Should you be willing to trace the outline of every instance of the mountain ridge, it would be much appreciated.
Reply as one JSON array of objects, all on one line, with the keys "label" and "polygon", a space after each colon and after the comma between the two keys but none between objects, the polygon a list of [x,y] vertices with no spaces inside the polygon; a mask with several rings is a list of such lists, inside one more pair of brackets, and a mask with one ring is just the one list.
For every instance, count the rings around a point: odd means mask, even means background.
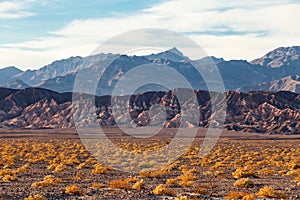
[{"label": "mountain ridge", "polygon": [[[300,134],[300,95],[292,92],[249,92],[245,93],[230,91],[225,93],[227,105],[227,114],[223,127],[228,130],[264,133],[269,134]],[[72,102],[72,93],[58,93],[53,91],[40,88],[30,88],[19,90],[15,90],[4,88],[0,88],[0,127],[13,128],[67,128],[74,127],[73,112],[75,107],[78,113],[76,99]],[[94,101],[85,101],[89,103],[79,111],[81,117],[77,123],[88,124],[98,123],[102,126],[116,126],[116,120],[121,120],[120,123],[130,124],[134,126],[147,126],[150,122],[155,125],[163,120],[164,122],[163,126],[170,128],[179,128],[181,117],[181,108],[176,97],[174,91],[158,91],[137,94],[130,97],[129,105],[130,107],[129,111],[131,118],[126,117],[121,113],[112,116],[111,105],[111,96],[107,96],[95,97]],[[184,127],[208,127],[214,124],[218,126],[219,121],[215,121],[209,118],[215,113],[211,113],[211,108],[210,93],[206,91],[194,91],[198,99],[200,116],[199,121],[182,121]],[[163,118],[159,115],[154,115],[150,118],[149,110],[154,113],[160,108],[155,105],[165,106],[166,118]],[[190,107],[196,106],[194,102],[187,101],[185,106]],[[120,98],[117,104],[121,103],[123,105],[126,98]],[[91,106],[95,106],[95,113],[91,113]],[[93,98],[93,96],[85,96],[83,99]],[[214,93],[217,99],[220,93]],[[188,115],[193,113],[185,113]]]},{"label": "mountain ridge", "polygon": [[265,91],[273,92],[280,91],[288,91],[296,93],[300,93],[300,76],[298,75],[296,75],[292,76],[292,75],[270,82],[266,82],[256,85],[254,85],[243,87],[238,88],[237,91],[245,92],[252,91],[260,91],[258,90]]},{"label": "mountain ridge", "polygon": [[[176,48],[173,48],[163,52],[146,56],[132,56],[113,54],[99,54],[86,57],[82,57],[78,56],[56,61],[37,70],[20,71],[16,68],[10,77],[6,75],[0,75],[0,86],[4,86],[13,88],[36,87],[40,87],[60,92],[72,92],[76,74],[82,70],[100,71],[109,64],[108,69],[106,69],[104,82],[101,82],[101,87],[97,91],[97,95],[102,95],[111,94],[113,87],[123,75],[134,67],[140,64],[155,64],[168,66],[180,72],[190,82],[194,89],[207,90],[206,84],[201,76],[194,68],[192,63],[196,63],[203,70],[204,74],[209,73],[216,73],[210,67],[211,63],[216,65],[224,81],[225,90],[250,91],[255,90],[270,91],[275,91],[270,88],[265,88],[264,83],[272,83],[274,88],[281,88],[279,85],[274,87],[274,84],[279,84],[281,79],[289,76],[300,75],[300,46],[292,47],[281,47],[269,52],[262,57],[249,62],[245,60],[231,60],[227,61],[221,58],[217,58],[210,56],[198,60],[192,61]],[[169,74],[161,74],[167,77]],[[290,90],[296,92],[299,90]],[[20,83],[13,83],[18,81]]]}]

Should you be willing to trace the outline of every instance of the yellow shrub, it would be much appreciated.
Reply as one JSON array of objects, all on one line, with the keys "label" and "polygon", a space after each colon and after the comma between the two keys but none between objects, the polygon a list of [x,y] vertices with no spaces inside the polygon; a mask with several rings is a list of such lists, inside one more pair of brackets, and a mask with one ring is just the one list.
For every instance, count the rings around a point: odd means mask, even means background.
[{"label": "yellow shrub", "polygon": [[3,178],[4,183],[5,182],[16,181],[17,179],[17,178],[14,174],[13,176],[9,175],[5,175]]},{"label": "yellow shrub", "polygon": [[100,164],[96,164],[94,167],[93,171],[92,169],[92,174],[105,174],[109,171],[107,170],[111,170],[111,168],[106,166],[104,166]]},{"label": "yellow shrub", "polygon": [[91,187],[95,189],[105,188],[104,187],[106,186],[104,184],[100,183],[93,183]]},{"label": "yellow shrub", "polygon": [[248,194],[244,192],[240,192],[230,191],[229,194],[224,198],[227,200],[241,199],[246,196],[248,195]]},{"label": "yellow shrub", "polygon": [[286,167],[291,170],[293,170],[300,169],[300,165],[296,163],[290,163],[292,164],[288,164]]},{"label": "yellow shrub", "polygon": [[191,181],[182,180],[184,181],[180,181],[179,185],[183,187],[191,187],[193,184],[193,182]]},{"label": "yellow shrub", "polygon": [[63,164],[58,164],[60,165],[57,165],[53,171],[56,172],[63,172],[66,168],[67,167]]},{"label": "yellow shrub", "polygon": [[266,186],[262,188],[261,188],[257,194],[258,197],[274,198],[286,198],[286,194],[285,193],[281,191],[277,191],[272,188],[273,187]]},{"label": "yellow shrub", "polygon": [[47,166],[47,169],[52,171],[56,168],[57,164],[51,164]]},{"label": "yellow shrub", "polygon": [[21,173],[25,172],[29,170],[30,164],[28,163],[24,165],[23,166],[18,168],[16,171],[16,173]]},{"label": "yellow shrub", "polygon": [[300,183],[300,176],[296,177],[295,176],[294,181]]},{"label": "yellow shrub", "polygon": [[4,176],[3,177],[7,175],[14,176],[15,176],[16,172],[14,170],[10,169],[2,169],[4,170],[0,170],[0,176]]},{"label": "yellow shrub", "polygon": [[75,185],[69,185],[71,186],[67,186],[65,190],[66,194],[75,195],[83,195],[83,191],[79,186]]},{"label": "yellow shrub", "polygon": [[61,182],[62,180],[60,178],[56,178],[52,175],[48,175],[44,177],[44,181],[50,183],[54,183],[52,184],[56,183],[56,184]]},{"label": "yellow shrub", "polygon": [[169,179],[167,179],[166,184],[171,185],[173,185],[177,183],[177,179],[173,178]]},{"label": "yellow shrub", "polygon": [[236,171],[232,173],[233,178],[239,179],[242,178],[257,177],[252,171],[245,170],[243,169],[237,169]]},{"label": "yellow shrub", "polygon": [[292,170],[286,173],[286,176],[295,176],[300,175],[300,169],[295,169],[297,170]]},{"label": "yellow shrub", "polygon": [[80,164],[75,168],[79,169],[86,168],[86,166],[87,168],[86,163],[82,163]]},{"label": "yellow shrub", "polygon": [[117,180],[113,180],[109,182],[109,187],[115,189],[129,189],[131,188],[129,184],[129,180],[125,179],[115,179]]},{"label": "yellow shrub", "polygon": [[197,180],[199,178],[190,173],[186,173],[178,177],[180,179],[184,182],[193,181]]},{"label": "yellow shrub", "polygon": [[47,175],[49,176],[45,176],[43,181],[39,181],[39,182],[32,183],[31,187],[46,187],[60,183],[62,180],[60,178],[56,178],[53,176],[51,175]]},{"label": "yellow shrub", "polygon": [[250,194],[243,196],[242,200],[256,200],[256,195],[254,194]]},{"label": "yellow shrub", "polygon": [[32,183],[31,187],[46,187],[51,185],[52,184],[42,181],[38,182],[36,182]]},{"label": "yellow shrub", "polygon": [[144,186],[144,181],[142,180],[138,181],[132,186],[132,189],[139,190],[141,190]]},{"label": "yellow shrub", "polygon": [[175,191],[162,184],[161,184],[157,186],[153,191],[154,194],[159,195],[175,196],[177,195]]},{"label": "yellow shrub", "polygon": [[33,196],[30,195],[29,197],[23,199],[26,200],[48,200],[46,198],[41,195],[37,194]]},{"label": "yellow shrub", "polygon": [[266,175],[275,174],[275,170],[267,169],[262,169],[258,171],[258,174],[262,174]]},{"label": "yellow shrub", "polygon": [[141,173],[140,171],[140,175],[141,177],[156,178],[163,178],[161,177],[167,173],[163,171],[142,171]]},{"label": "yellow shrub", "polygon": [[247,188],[254,187],[254,185],[253,181],[252,181],[248,178],[240,178],[242,179],[238,179],[234,184],[235,187],[243,187]]}]

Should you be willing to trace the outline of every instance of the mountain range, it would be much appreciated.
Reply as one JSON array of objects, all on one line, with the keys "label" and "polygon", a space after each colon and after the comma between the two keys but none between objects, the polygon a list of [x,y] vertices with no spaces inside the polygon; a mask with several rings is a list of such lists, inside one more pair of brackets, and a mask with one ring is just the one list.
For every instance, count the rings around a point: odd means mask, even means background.
[{"label": "mountain range", "polygon": [[[72,102],[72,93],[58,93],[50,90],[38,88],[16,89],[0,88],[0,127],[9,128],[65,128],[74,127],[74,123],[73,112],[80,112],[80,117],[76,121],[78,126],[92,124],[96,123],[102,126],[115,126],[116,122],[127,125],[138,126],[157,126],[161,125],[170,128],[178,128],[182,122],[183,127],[198,127],[221,126],[228,130],[254,132],[273,134],[300,134],[300,95],[292,92],[250,92],[244,93],[232,91],[226,92],[224,96],[220,93],[214,93],[215,97],[227,102],[227,108],[223,107],[227,112],[224,124],[220,124],[218,120],[209,117],[216,115],[211,110],[211,100],[210,93],[206,91],[193,91],[196,95],[199,106],[192,101],[186,101],[183,105],[179,104],[175,91],[163,91],[149,92],[132,95],[129,100],[129,117],[121,112],[116,112],[113,116],[111,101],[111,96],[94,97],[87,95],[83,99],[92,99],[92,101],[87,101],[80,104],[86,106],[82,109],[78,109],[76,100]],[[117,109],[126,104],[127,101],[125,97],[120,97],[115,105]],[[182,107],[195,108],[190,111],[184,113],[192,118],[182,119]],[[162,106],[165,110],[166,116],[161,115],[159,111]],[[199,110],[199,118],[194,117]],[[188,91],[182,89],[180,92],[184,93]]]},{"label": "mountain range", "polygon": [[[99,54],[86,57],[72,57],[67,59],[56,61],[37,70],[32,70],[22,71],[15,67],[8,67],[0,70],[0,86],[13,89],[22,89],[30,87],[36,87],[43,88],[59,92],[72,92],[75,79],[77,74],[85,70],[95,71],[104,70],[103,67],[108,66],[105,70],[105,78],[99,80],[99,86],[96,92],[98,96],[111,94],[116,84],[122,77],[126,73],[137,66],[154,63],[160,65],[165,65],[174,69],[182,74],[190,83],[195,90],[207,90],[207,86],[203,78],[195,69],[192,64],[197,64],[202,70],[204,74],[215,73],[210,67],[210,63],[215,63],[222,77],[226,91],[234,90],[243,92],[256,91],[272,91],[274,92],[284,90],[298,93],[300,90],[299,82],[300,70],[300,46],[292,47],[280,47],[268,53],[262,57],[249,62],[245,60],[231,60],[227,61],[221,58],[208,57],[197,60],[191,60],[175,48],[157,54],[153,54],[146,56],[132,56],[113,54]],[[168,77],[168,74],[162,74],[162,76]]]},{"label": "mountain range", "polygon": [[[24,71],[12,66],[0,70],[0,127],[9,128],[67,128],[75,126],[75,122],[80,125],[99,124],[103,126],[114,126],[118,123],[135,126],[160,125],[170,128],[178,128],[182,119],[182,107],[193,108],[196,113],[184,112],[188,116],[194,116],[182,122],[184,127],[198,127],[221,126],[228,130],[254,132],[273,134],[300,134],[300,93],[300,70],[300,47],[293,47],[280,47],[268,53],[262,57],[249,62],[245,60],[226,60],[212,56],[192,61],[176,48],[171,49],[160,53],[143,56],[133,56],[114,54],[99,54],[86,57],[74,57],[54,62],[37,70],[30,70]],[[138,78],[146,79],[153,71],[153,66],[167,66],[177,71],[191,84],[193,92],[196,94],[199,105],[195,107],[196,103],[188,100],[184,105],[180,104],[175,91],[180,88],[163,88],[158,85],[141,87],[132,94],[123,94],[114,106],[118,108],[128,104],[129,108],[129,117],[120,111],[113,115],[111,102],[114,97],[112,93],[118,82],[123,79],[125,74],[138,66],[147,66],[147,71]],[[226,110],[226,116],[224,124],[209,117],[218,115],[211,110],[212,92],[213,97],[227,103],[217,108]],[[210,75],[216,73],[216,69],[220,72],[226,91],[217,91],[208,92],[207,84],[219,84],[214,80],[209,80]],[[76,77],[83,74],[86,81],[79,87],[90,88],[91,84],[98,80],[95,97],[88,90],[74,91],[73,88]],[[163,80],[171,80],[176,84],[176,78],[159,68],[155,68]],[[72,99],[77,95],[90,101],[82,103],[87,106],[79,110],[77,106],[82,104],[76,99]],[[80,117],[74,121],[73,112],[80,112]],[[165,111],[165,117],[158,114],[162,106]],[[200,67],[202,74],[198,73],[194,66]],[[192,89],[181,89],[182,94]],[[103,75],[98,81],[99,73]],[[199,114],[199,121],[195,116]],[[208,77],[208,82],[203,81]],[[207,77],[202,77],[203,73]]]}]

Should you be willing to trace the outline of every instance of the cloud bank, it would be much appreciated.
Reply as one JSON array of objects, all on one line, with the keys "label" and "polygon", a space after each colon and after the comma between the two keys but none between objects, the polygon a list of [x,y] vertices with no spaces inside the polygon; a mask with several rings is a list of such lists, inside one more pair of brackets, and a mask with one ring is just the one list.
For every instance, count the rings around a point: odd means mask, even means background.
[{"label": "cloud bank", "polygon": [[[4,44],[0,45],[0,67],[11,65],[16,65],[24,68],[37,68],[54,60],[64,58],[71,56],[80,55],[84,56],[88,55],[102,42],[120,33],[141,28],[157,28],[166,29],[182,33],[194,40],[210,55],[218,56],[227,59],[246,59],[251,60],[262,55],[268,51],[280,46],[286,46],[299,45],[300,26],[297,25],[297,21],[300,17],[300,2],[291,0],[269,0],[251,1],[246,0],[242,1],[228,0],[229,1],[215,0],[208,1],[202,0],[167,0],[140,11],[126,15],[115,15],[112,17],[88,19],[75,19],[60,29],[55,31],[49,31],[52,37],[37,38],[31,41],[25,41],[21,43]],[[0,17],[8,17],[19,16],[26,17],[26,12],[19,8],[15,8],[11,5],[6,7],[0,4]],[[16,13],[10,13],[13,9]]]}]

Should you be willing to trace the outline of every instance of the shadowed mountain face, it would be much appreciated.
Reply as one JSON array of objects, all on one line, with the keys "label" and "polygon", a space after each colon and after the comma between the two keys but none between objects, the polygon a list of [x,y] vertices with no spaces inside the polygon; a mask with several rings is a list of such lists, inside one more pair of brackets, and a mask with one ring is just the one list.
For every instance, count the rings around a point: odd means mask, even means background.
[{"label": "shadowed mountain face", "polygon": [[245,92],[250,91],[269,91],[273,92],[280,91],[289,91],[297,93],[300,93],[300,76],[298,75],[292,75],[294,76],[290,76],[282,78],[281,79],[270,82],[266,82],[255,85],[242,87],[237,89],[237,91]]},{"label": "shadowed mountain face", "polygon": [[22,81],[18,79],[17,80],[9,83],[7,83],[3,86],[6,88],[17,89],[24,89],[30,87]]},{"label": "shadowed mountain face", "polygon": [[0,69],[0,85],[4,84],[10,81],[12,77],[21,73],[23,72],[15,67],[7,67],[3,69]]},{"label": "shadowed mountain face", "polygon": [[[153,54],[146,56],[133,56],[106,54],[101,54],[85,57],[72,57],[68,59],[57,61],[38,70],[28,70],[23,72],[13,67],[2,69],[0,75],[0,85],[4,87],[14,88],[37,87],[44,88],[59,92],[72,92],[75,79],[77,74],[83,71],[90,72],[90,76],[99,73],[103,75],[101,79],[100,76],[89,79],[85,82],[94,82],[98,81],[97,95],[110,95],[118,81],[128,72],[138,66],[147,64],[164,65],[169,67],[175,70],[184,76],[195,90],[207,90],[207,86],[202,76],[207,76],[217,72],[211,67],[214,62],[222,77],[226,91],[232,90],[245,91],[275,91],[286,90],[294,92],[298,92],[299,87],[296,79],[292,78],[300,75],[300,47],[280,47],[268,53],[264,56],[251,62],[243,60],[236,60],[226,61],[220,58],[208,57],[192,61],[175,48],[157,54]],[[169,73],[161,73],[162,78],[169,78]],[[202,75],[194,68],[196,64],[201,69]],[[289,82],[293,82],[292,87],[289,87]],[[209,80],[213,82],[216,80]]]},{"label": "shadowed mountain face", "polygon": [[[198,102],[186,101],[184,105],[180,105],[174,92],[170,91],[166,92],[151,92],[143,93],[131,96],[128,100],[124,97],[118,99],[115,105],[117,109],[125,105],[128,106],[129,118],[119,111],[112,116],[111,97],[109,96],[96,97],[90,101],[91,105],[85,104],[86,106],[80,115],[84,123],[91,124],[96,120],[96,123],[105,126],[115,126],[116,122],[136,126],[154,126],[159,124],[163,120],[163,126],[177,128],[182,123],[184,127],[207,127],[210,125],[221,126],[220,122],[209,117],[215,115],[211,111],[211,101],[210,94],[205,91],[194,91]],[[279,92],[275,93],[261,92],[255,92],[243,93],[231,91],[226,93],[226,98],[220,101],[227,101],[227,115],[223,127],[229,130],[281,134],[300,134],[300,95],[289,92]],[[16,90],[0,88],[0,127],[7,127],[30,128],[65,128],[74,126],[73,118],[72,93],[59,93],[44,89],[31,88],[20,90]],[[181,111],[183,107],[196,107],[199,116],[199,120],[182,120]],[[158,115],[157,111],[163,107],[165,115]],[[222,93],[213,93],[214,98],[218,98]],[[93,106],[96,113],[90,113]],[[195,116],[195,113],[184,113],[187,115],[191,115]],[[88,99],[91,97],[85,94],[84,98]],[[74,102],[75,109],[78,102]],[[78,124],[82,123],[79,119]],[[187,92],[183,90],[180,92]]]}]

